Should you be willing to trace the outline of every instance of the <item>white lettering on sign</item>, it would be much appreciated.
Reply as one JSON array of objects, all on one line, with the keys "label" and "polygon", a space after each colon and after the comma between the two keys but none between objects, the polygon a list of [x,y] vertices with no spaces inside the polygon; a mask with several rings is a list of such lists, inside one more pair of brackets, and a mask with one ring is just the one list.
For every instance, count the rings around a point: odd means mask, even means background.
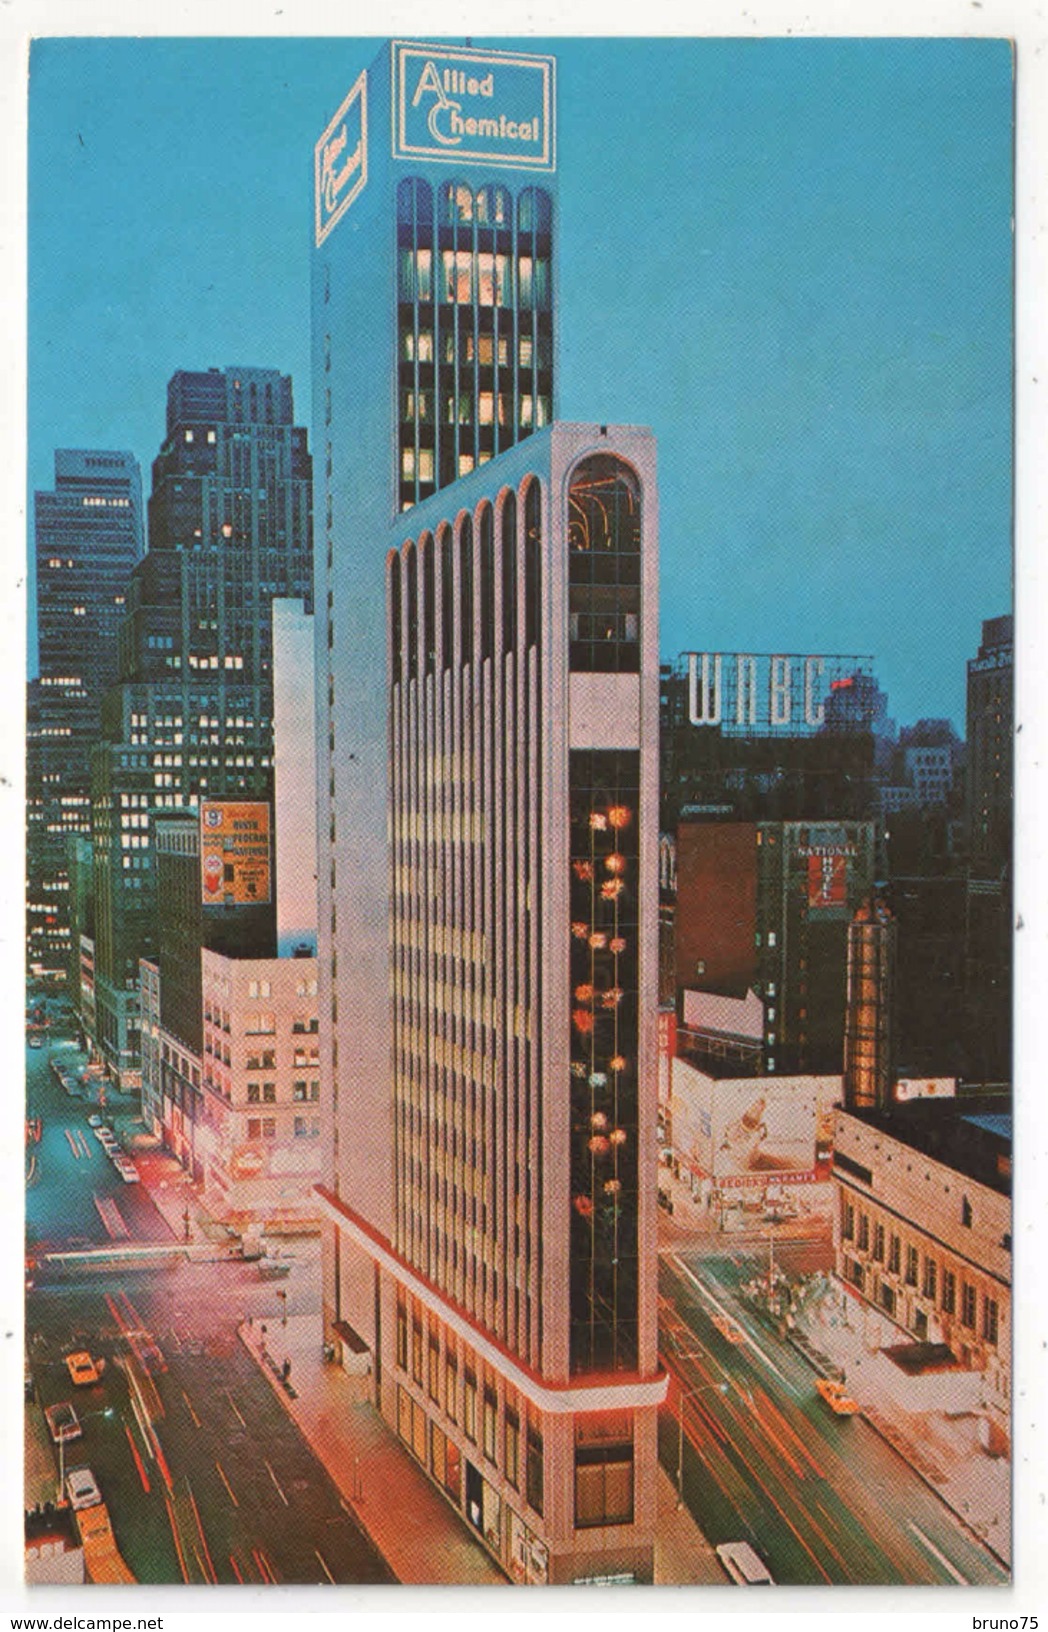
[{"label": "white lettering on sign", "polygon": [[366,71],[360,75],[315,147],[314,170],[315,198],[315,242],[320,246],[362,190],[367,180],[367,136]]},{"label": "white lettering on sign", "polygon": [[394,153],[397,157],[464,158],[487,164],[523,165],[553,170],[553,117],[554,59],[500,52],[478,53],[460,48],[393,43]]},{"label": "white lettering on sign", "polygon": [[694,726],[757,727],[760,720],[775,731],[800,726],[815,730],[825,723],[824,682],[827,661],[821,656],[731,654],[702,652],[688,654],[688,716]]}]

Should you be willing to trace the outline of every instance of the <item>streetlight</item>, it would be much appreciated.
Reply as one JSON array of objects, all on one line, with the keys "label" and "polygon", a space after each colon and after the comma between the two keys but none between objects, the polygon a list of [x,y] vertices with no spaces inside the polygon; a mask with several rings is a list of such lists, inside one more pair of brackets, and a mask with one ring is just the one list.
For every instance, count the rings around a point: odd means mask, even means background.
[{"label": "streetlight", "polygon": [[[723,1396],[729,1391],[729,1382],[725,1380],[719,1383],[703,1385],[687,1390],[680,1390],[677,1404],[678,1424],[677,1508],[683,1508],[683,1457],[684,1435],[684,1408],[688,1400],[709,1392],[717,1392]],[[698,1355],[679,1355],[680,1359],[698,1358]]]},{"label": "streetlight", "polygon": [[276,1294],[281,1303],[282,1312],[281,1321],[282,1326],[286,1329],[287,1321],[287,1294],[286,1290],[278,1289]]}]

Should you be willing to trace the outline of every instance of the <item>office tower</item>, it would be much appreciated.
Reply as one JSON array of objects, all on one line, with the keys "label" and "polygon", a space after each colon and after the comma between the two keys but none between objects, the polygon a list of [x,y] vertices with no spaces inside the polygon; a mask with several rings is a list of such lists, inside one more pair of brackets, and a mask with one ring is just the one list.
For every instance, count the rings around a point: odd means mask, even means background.
[{"label": "office tower", "polygon": [[874,829],[869,822],[777,823],[695,822],[679,825],[676,850],[677,897],[675,929],[679,1046],[699,1066],[746,1076],[760,1072],[793,1074],[840,1072],[843,1047],[848,923],[872,887],[874,872]]},{"label": "office tower", "polygon": [[274,661],[274,791],[277,940],[278,956],[317,954],[317,844],[316,821],[315,667],[313,617],[305,611],[303,602],[275,599],[272,605]]},{"label": "office tower", "polygon": [[1012,823],[1013,639],[1013,619],[1010,614],[983,621],[979,653],[967,664],[967,755],[969,855],[972,875],[979,878],[995,878],[1010,864]]},{"label": "office tower", "polygon": [[968,871],[965,922],[965,1035],[968,1068],[977,1081],[1002,1083],[1011,1081],[1012,935],[1013,709],[1013,619],[1010,614],[983,621],[979,654],[967,664],[967,731]]},{"label": "office tower", "polygon": [[[158,886],[156,956],[140,963],[143,1117],[201,1187],[210,1215],[237,1224],[316,1219],[318,1203],[313,1189],[320,1175],[320,1104],[316,959],[306,956],[279,957],[261,932],[265,921],[249,893],[266,894],[269,848],[268,805],[236,801],[155,816],[154,841]],[[208,881],[217,859],[222,861],[220,889]]]},{"label": "office tower", "polygon": [[543,425],[553,414],[553,64],[548,58],[396,43],[360,78],[316,145],[315,412],[327,440],[317,499],[327,535],[318,573],[318,695],[322,1095],[332,1103],[324,1262],[326,1335],[343,1355],[370,1354],[372,1399],[514,1580],[652,1579],[656,1470],[655,1415],[667,1381],[657,1370],[655,1309],[654,1018],[657,975],[657,586],[654,454],[649,433],[613,426]]},{"label": "office tower", "polygon": [[[119,637],[119,680],[103,700],[100,737],[92,759],[92,816],[95,852],[96,924],[96,1045],[111,1073],[129,1087],[140,1081],[137,996],[139,959],[155,952],[155,881],[151,837],[152,814],[199,806],[205,801],[271,801],[273,740],[272,600],[288,596],[312,604],[312,467],[304,429],[294,425],[291,380],[273,369],[229,368],[175,373],[168,387],[166,437],[154,465],[149,511],[149,552],[134,572]],[[273,918],[273,903],[260,904]]]},{"label": "office tower", "polygon": [[27,930],[29,966],[65,972],[71,953],[68,901],[69,837],[90,831],[90,747],[96,737],[100,700],[117,673],[117,634],[132,568],[142,554],[143,516],[139,466],[130,453],[61,449],[55,452],[55,489],[35,494],[35,550],[38,677],[30,683],[27,743]]},{"label": "office tower", "polygon": [[850,1109],[867,1109],[887,1106],[894,1086],[893,1021],[896,925],[885,904],[875,900],[860,907],[848,928],[846,1020],[844,1046],[844,1104]]}]

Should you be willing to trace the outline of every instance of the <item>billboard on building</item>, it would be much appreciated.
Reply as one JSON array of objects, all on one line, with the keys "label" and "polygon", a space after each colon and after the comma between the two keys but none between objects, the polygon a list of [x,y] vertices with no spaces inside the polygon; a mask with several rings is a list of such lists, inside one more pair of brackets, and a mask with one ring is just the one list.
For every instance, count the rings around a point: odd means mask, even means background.
[{"label": "billboard on building", "polygon": [[271,901],[270,808],[266,802],[228,802],[206,801],[201,805],[200,820],[201,886],[203,905],[265,905]]},{"label": "billboard on building", "polygon": [[478,51],[457,46],[395,42],[392,49],[394,128],[394,156],[417,160],[525,167],[551,171],[554,167],[554,57],[498,51]]},{"label": "billboard on building", "polygon": [[841,1096],[841,1076],[810,1075],[716,1079],[679,1059],[673,1063],[672,1142],[677,1156],[695,1173],[725,1187],[773,1181],[806,1182],[818,1176],[821,1151],[834,1104]]}]

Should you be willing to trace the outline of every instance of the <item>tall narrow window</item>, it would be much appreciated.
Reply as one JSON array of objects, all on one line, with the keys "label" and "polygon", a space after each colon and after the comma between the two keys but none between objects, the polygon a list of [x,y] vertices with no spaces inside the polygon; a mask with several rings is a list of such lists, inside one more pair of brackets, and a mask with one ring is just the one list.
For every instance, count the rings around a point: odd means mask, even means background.
[{"label": "tall narrow window", "polygon": [[569,493],[569,659],[572,670],[587,672],[638,672],[640,660],[639,628],[641,603],[640,547],[641,533],[640,488],[636,476],[621,460],[608,455],[595,455],[583,461],[573,473]]},{"label": "tall narrow window", "polygon": [[464,665],[473,663],[474,606],[473,601],[473,531],[471,519],[468,515],[462,519],[459,544],[459,562],[460,566],[459,583],[459,616],[461,651],[461,660]]},{"label": "tall narrow window", "polygon": [[541,491],[539,483],[536,479],[528,487],[525,500],[525,547],[524,558],[525,646],[538,646],[541,626]]},{"label": "tall narrow window", "polygon": [[480,632],[482,660],[492,655],[495,618],[493,519],[491,505],[485,505],[480,515]]},{"label": "tall narrow window", "polygon": [[505,498],[501,514],[502,606],[503,652],[514,651],[517,643],[517,501],[514,493],[510,492]]}]

